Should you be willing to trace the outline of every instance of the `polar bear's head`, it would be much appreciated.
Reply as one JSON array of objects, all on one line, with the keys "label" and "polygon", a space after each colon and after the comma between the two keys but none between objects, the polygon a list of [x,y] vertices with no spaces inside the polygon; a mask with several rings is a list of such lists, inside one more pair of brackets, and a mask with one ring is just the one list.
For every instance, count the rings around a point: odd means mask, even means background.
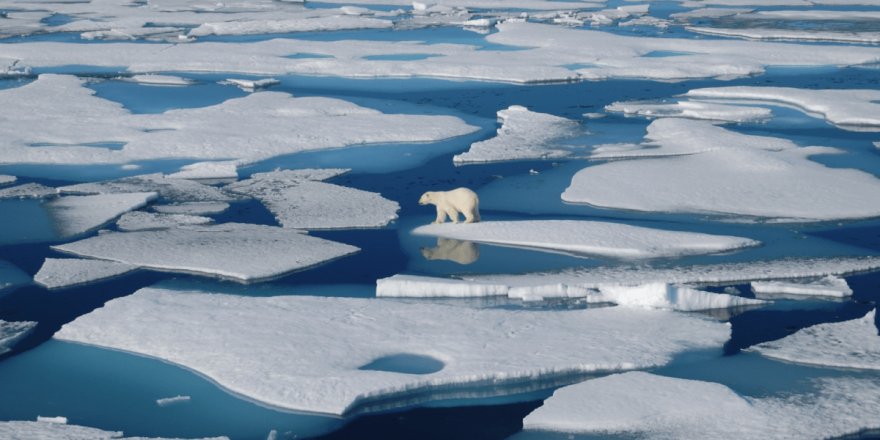
[{"label": "polar bear's head", "polygon": [[421,195],[421,196],[419,200],[419,205],[427,205],[431,203],[433,203],[433,192],[426,192]]}]

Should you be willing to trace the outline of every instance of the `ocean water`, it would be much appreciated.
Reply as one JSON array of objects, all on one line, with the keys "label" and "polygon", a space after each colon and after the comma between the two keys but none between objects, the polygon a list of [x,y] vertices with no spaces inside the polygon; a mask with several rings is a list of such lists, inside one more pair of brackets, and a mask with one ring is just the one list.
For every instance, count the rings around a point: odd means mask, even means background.
[{"label": "ocean water", "polygon": [[[481,129],[474,134],[432,144],[374,145],[274,158],[240,169],[240,177],[277,168],[346,167],[353,171],[330,182],[379,193],[400,203],[399,219],[386,228],[312,232],[316,236],[358,246],[358,254],[253,286],[187,275],[140,271],[101,282],[51,292],[32,284],[0,291],[0,320],[40,322],[38,328],[0,360],[0,420],[32,420],[39,416],[66,416],[71,423],[123,431],[128,435],[182,437],[226,435],[234,439],[265,439],[274,430],[279,438],[503,439],[599,438],[541,433],[520,433],[523,417],[542,404],[558,384],[538,386],[536,390],[509,390],[509,395],[430,396],[415,407],[401,401],[378,413],[341,418],[281,411],[234,395],[194,372],[150,358],[53,340],[52,335],[65,324],[113,300],[151,285],[183,290],[195,289],[247,296],[308,295],[373,298],[376,280],[401,273],[435,276],[517,273],[624,264],[619,260],[464,242],[454,244],[472,255],[467,261],[428,257],[442,247],[435,238],[413,236],[410,230],[433,219],[433,209],[416,204],[422,191],[468,186],[480,193],[483,219],[592,219],[661,228],[743,236],[761,240],[763,246],[724,254],[647,261],[655,267],[747,261],[790,257],[875,256],[880,252],[880,219],[804,224],[742,223],[705,215],[630,212],[563,203],[558,196],[578,170],[596,163],[580,159],[454,166],[450,157],[495,134],[497,111],[514,104],[580,121],[589,134],[576,142],[585,153],[595,144],[639,142],[649,121],[612,114],[602,119],[584,120],[582,114],[600,111],[614,101],[667,99],[694,88],[733,85],[766,85],[808,88],[880,88],[875,70],[854,68],[770,69],[764,75],[727,81],[704,80],[669,83],[637,80],[521,85],[429,79],[355,79],[285,75],[268,91],[339,98],[385,112],[454,115]],[[810,325],[848,320],[861,316],[880,302],[880,273],[848,276],[854,297],[844,300],[779,300],[770,306],[708,316],[731,322],[732,336],[720,353],[685,353],[654,373],[670,376],[719,382],[744,395],[757,397],[810,391],[811,379],[837,376],[873,377],[877,374],[790,365],[742,350],[757,343],[778,339]],[[144,114],[215,105],[248,93],[219,81],[234,76],[223,73],[171,73],[193,80],[190,86],[156,86],[124,81],[129,74],[120,68],[66,66],[33,72],[81,75],[94,79],[89,85],[99,97],[117,102],[133,113]],[[769,122],[727,126],[734,131],[787,138],[801,145],[828,145],[843,149],[842,153],[813,159],[831,167],[855,168],[880,176],[877,133],[846,131],[792,109],[771,105],[774,116]],[[0,205],[0,258],[32,277],[46,259],[67,257],[49,247],[63,242],[56,232],[57,226],[42,200],[1,200]],[[487,49],[500,50],[478,34],[450,26],[400,31],[374,30],[204,38],[208,41],[247,42],[275,38],[332,40],[365,39],[471,44]],[[0,173],[20,176],[20,181],[58,185],[154,172],[172,172],[191,160],[144,162],[135,170],[112,166],[0,165]],[[211,216],[215,221],[278,225],[271,213],[257,201],[234,202],[228,211]],[[435,359],[392,356],[364,368],[422,374],[436,370]],[[573,300],[530,304],[499,298],[466,300],[469,306],[506,309],[587,307]],[[9,38],[6,45],[24,41],[82,41],[70,34]],[[654,2],[658,18],[683,10],[677,2]],[[191,400],[163,407],[156,400],[181,395]],[[25,85],[29,79],[0,80],[0,89]],[[714,292],[733,287],[752,297],[748,285],[712,286]],[[675,28],[664,36],[703,38]],[[636,36],[650,31],[621,28],[613,31]],[[674,58],[680,53],[659,51],[645,56]],[[57,15],[50,24],[62,24],[69,18]],[[337,7],[333,4],[311,4],[315,7]],[[609,2],[609,8],[629,3]]]}]

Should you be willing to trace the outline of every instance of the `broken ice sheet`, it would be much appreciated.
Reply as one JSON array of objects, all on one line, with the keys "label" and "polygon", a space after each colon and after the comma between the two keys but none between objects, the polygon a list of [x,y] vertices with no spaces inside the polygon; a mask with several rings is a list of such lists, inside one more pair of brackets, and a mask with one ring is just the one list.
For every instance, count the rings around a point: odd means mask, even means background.
[{"label": "broken ice sheet", "polygon": [[852,295],[853,291],[848,285],[845,279],[831,275],[829,275],[818,280],[814,280],[805,282],[783,281],[752,281],[751,288],[758,298],[773,298],[780,295],[791,298],[806,297],[825,297],[844,298]]},{"label": "broken ice sheet", "polygon": [[[65,418],[61,417],[51,421],[47,417],[37,421],[0,421],[0,437],[12,439],[70,440],[81,440],[85,439],[94,440],[144,440],[144,437],[124,437],[121,431],[107,431],[90,427],[68,424]],[[202,438],[201,440],[229,440],[225,437]],[[153,438],[153,440],[164,440],[161,438]],[[65,420],[62,424],[61,419]]]},{"label": "broken ice sheet", "polygon": [[37,326],[37,322],[25,321],[16,321],[12,322],[0,320],[0,355],[4,354],[12,350],[15,344],[26,336]]},{"label": "broken ice sheet", "polygon": [[117,221],[117,227],[123,231],[136,231],[166,229],[179,226],[194,225],[204,225],[212,223],[213,219],[207,217],[185,214],[177,214],[155,213],[140,211],[134,211],[122,215]]},{"label": "broken ice sheet", "polygon": [[57,189],[37,183],[27,183],[20,185],[0,189],[0,200],[5,199],[21,199],[28,198],[39,199],[53,197],[57,196]]},{"label": "broken ice sheet", "polygon": [[613,103],[605,107],[606,111],[623,113],[628,116],[640,116],[649,118],[666,117],[675,117],[737,123],[765,121],[772,116],[771,110],[761,107],[753,107],[742,105],[733,105],[695,101],[682,100],[682,101],[664,103],[635,101]]},{"label": "broken ice sheet", "polygon": [[[490,382],[488,396],[523,391],[522,387],[540,388],[544,382],[564,380],[571,375],[664,365],[677,353],[695,349],[719,349],[729,336],[729,326],[681,313],[618,308],[585,309],[560,312],[496,310],[426,303],[408,303],[389,300],[294,296],[252,297],[146,288],[126,297],[117,299],[63,327],[55,338],[148,355],[195,370],[232,392],[278,408],[340,414],[369,410],[370,404],[416,404],[426,399],[455,398],[458,390],[472,397]],[[440,371],[416,375],[406,371],[365,369],[370,363],[394,355],[412,355],[435,359]],[[209,316],[196,311],[211,310]]]},{"label": "broken ice sheet", "polygon": [[190,180],[167,177],[160,174],[148,174],[100,182],[84,183],[59,187],[58,192],[65,194],[108,194],[130,192],[155,192],[164,199],[176,202],[227,202],[235,198],[214,187]]},{"label": "broken ice sheet", "polygon": [[103,194],[83,196],[65,196],[52,200],[45,205],[54,223],[54,227],[60,237],[65,238],[73,237],[95,229],[107,223],[126,212],[141,208],[157,197],[156,192],[137,192],[129,193]]},{"label": "broken ice sheet", "polygon": [[78,259],[72,258],[64,259],[46,258],[41,268],[33,278],[36,283],[50,289],[58,289],[96,282],[126,274],[137,269],[138,267],[111,261]]},{"label": "broken ice sheet", "polygon": [[190,273],[231,279],[242,282],[254,282],[277,277],[354,253],[359,248],[314,237],[295,231],[269,226],[233,223],[219,225],[179,227],[160,231],[109,232],[75,242],[54,246],[54,249],[76,255],[114,261],[135,266],[162,271]]}]

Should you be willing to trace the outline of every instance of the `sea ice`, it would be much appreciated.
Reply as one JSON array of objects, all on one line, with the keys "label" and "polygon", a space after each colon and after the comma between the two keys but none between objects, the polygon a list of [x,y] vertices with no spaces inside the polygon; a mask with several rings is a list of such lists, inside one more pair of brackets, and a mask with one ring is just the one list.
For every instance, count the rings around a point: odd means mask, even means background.
[{"label": "sea ice", "polygon": [[382,227],[397,218],[398,203],[384,198],[379,194],[322,182],[347,171],[338,169],[318,170],[308,169],[304,170],[288,170],[253,174],[251,178],[228,185],[225,189],[257,198],[272,212],[283,227],[297,229],[325,229]]},{"label": "sea ice", "polygon": [[[758,300],[720,293],[713,293],[702,291],[687,287],[671,285],[663,283],[651,283],[642,285],[615,285],[611,284],[599,286],[599,294],[597,300],[612,302],[624,307],[635,307],[684,311],[696,311],[716,309],[722,309],[766,304],[766,301]],[[517,293],[516,289],[511,289],[512,294]]]},{"label": "sea ice", "polygon": [[[681,313],[621,308],[601,308],[560,311],[514,311],[439,304],[398,302],[393,300],[293,296],[253,297],[145,288],[132,295],[112,300],[98,309],[66,325],[54,336],[58,339],[131,352],[160,359],[194,370],[234,393],[279,408],[334,414],[369,411],[370,405],[393,406],[395,397],[410,406],[429,399],[432,391],[448,398],[456,398],[456,389],[471,397],[482,387],[488,386],[492,395],[540,389],[545,381],[564,381],[573,375],[657,366],[669,362],[675,354],[690,350],[718,348],[730,337],[728,325]],[[393,354],[432,358],[443,367],[434,373],[418,374],[361,368]]]},{"label": "sea ice", "polygon": [[243,90],[251,92],[279,84],[279,80],[272,78],[266,78],[258,80],[238,79],[231,78],[224,81],[225,82],[237,86]]},{"label": "sea ice", "polygon": [[15,176],[7,175],[0,175],[0,185],[5,185],[14,183],[17,179]]},{"label": "sea ice", "polygon": [[230,179],[238,179],[238,174],[237,170],[238,166],[237,161],[210,161],[208,162],[199,162],[183,166],[178,172],[168,175],[169,178],[207,180]]},{"label": "sea ice", "polygon": [[58,289],[96,282],[126,274],[137,269],[138,267],[111,261],[76,259],[66,259],[46,258],[41,268],[34,277],[35,282],[49,289]]},{"label": "sea ice", "polygon": [[514,105],[506,109],[496,112],[501,125],[494,138],[472,144],[469,151],[453,156],[453,162],[457,164],[532,159],[549,159],[567,156],[572,153],[564,148],[560,148],[560,142],[567,138],[575,136],[579,131],[579,124],[574,121],[553,115],[531,111],[522,106]]},{"label": "sea ice", "polygon": [[178,202],[225,202],[234,199],[221,190],[214,187],[190,180],[167,177],[160,174],[148,174],[101,182],[85,183],[59,187],[58,191],[63,194],[106,194],[149,191],[158,193],[163,199]]},{"label": "sea ice", "polygon": [[606,222],[570,220],[527,220],[523,221],[490,221],[468,224],[433,224],[418,227],[411,232],[416,235],[428,235],[454,239],[543,250],[626,259],[669,257],[698,254],[716,253],[758,245],[756,241],[744,238],[688,232],[671,231]]},{"label": "sea ice", "polygon": [[254,282],[283,275],[296,270],[303,269],[356,252],[359,248],[314,237],[295,231],[270,226],[230,223],[217,225],[180,227],[161,231],[109,232],[82,240],[52,247],[57,250],[77,255],[113,261],[163,271],[193,273],[232,279],[243,282]]},{"label": "sea ice", "polygon": [[613,434],[661,439],[696,439],[719,438],[756,439],[785,439],[792,438],[815,439],[838,437],[868,429],[880,427],[875,410],[880,403],[880,384],[877,380],[840,377],[816,380],[817,392],[780,397],[743,397],[721,384],[701,381],[666,377],[643,372],[629,372],[586,381],[559,389],[544,404],[525,418],[524,429],[528,431],[549,431],[606,435]]},{"label": "sea ice", "polygon": [[[438,278],[398,274],[388,278],[376,279],[376,297],[419,297],[423,298],[436,297],[453,297],[458,298],[500,296],[507,296],[510,289],[508,285],[465,281],[456,279]],[[585,288],[584,293],[578,296],[586,296]]]},{"label": "sea ice", "polygon": [[723,215],[756,217],[785,222],[802,222],[875,217],[880,215],[880,179],[859,170],[827,167],[808,159],[810,155],[836,153],[840,150],[822,147],[800,147],[785,139],[741,134],[701,121],[664,117],[651,123],[644,143],[633,149],[598,153],[596,157],[670,156],[654,159],[617,161],[588,167],[575,174],[570,185],[561,196],[564,201],[613,208],[643,211],[707,213]]},{"label": "sea ice", "polygon": [[189,396],[185,396],[179,395],[177,396],[157,399],[156,402],[158,406],[162,407],[184,403],[189,402],[192,398]]},{"label": "sea ice", "polygon": [[109,222],[127,212],[144,207],[151,201],[156,199],[157,195],[155,192],[138,192],[134,193],[118,193],[81,196],[67,196],[54,199],[44,204],[53,220],[55,229],[60,237],[67,238],[79,235],[97,228]]},{"label": "sea ice", "polygon": [[829,275],[821,279],[807,282],[763,281],[755,281],[751,283],[751,288],[754,293],[761,296],[768,294],[781,294],[795,296],[847,297],[852,295],[853,291],[848,285],[845,279]]},{"label": "sea ice", "polygon": [[26,336],[37,326],[37,322],[25,321],[18,321],[12,322],[0,320],[0,355],[11,351],[15,344]]},{"label": "sea ice", "polygon": [[117,221],[117,227],[123,231],[136,231],[166,229],[179,226],[192,225],[203,225],[212,223],[213,219],[207,217],[184,214],[176,214],[154,213],[140,211],[134,211],[122,215]]},{"label": "sea ice", "polygon": [[124,79],[134,82],[147,85],[178,86],[184,86],[191,85],[194,81],[184,78],[170,75],[148,74],[144,74],[140,75],[134,75]]},{"label": "sea ice", "polygon": [[871,310],[863,318],[837,323],[824,323],[802,329],[795,333],[779,340],[762,343],[750,348],[768,357],[802,364],[855,369],[880,370],[880,339],[875,321],[876,310]]},{"label": "sea ice", "polygon": [[820,90],[778,87],[735,86],[731,87],[706,88],[691,90],[685,96],[689,97],[731,100],[744,100],[749,102],[774,103],[789,105],[810,115],[817,115],[843,129],[865,131],[863,130],[880,131],[880,90],[862,89],[824,89]]},{"label": "sea ice", "polygon": [[169,214],[207,215],[223,213],[231,206],[227,203],[223,202],[189,202],[187,203],[183,203],[163,205],[153,205],[152,209],[157,212]]},{"label": "sea ice", "polygon": [[[22,440],[29,439],[52,440],[164,440],[160,438],[124,437],[121,431],[106,431],[96,428],[45,421],[0,421],[0,438]],[[217,437],[212,439],[201,439],[204,440],[229,440],[225,437]]]},{"label": "sea ice", "polygon": [[37,183],[27,183],[21,185],[0,189],[0,200],[4,199],[27,198],[33,198],[37,199],[53,197],[57,196],[57,189]]},{"label": "sea ice", "polygon": [[279,20],[229,21],[209,23],[204,23],[188,32],[188,36],[199,37],[210,35],[242,35],[325,31],[349,29],[376,29],[389,28],[393,26],[393,22],[389,20],[355,15],[337,15],[331,16],[300,18],[294,18]]},{"label": "sea ice", "polygon": [[695,26],[686,26],[687,30],[698,34],[713,35],[729,37],[739,37],[754,40],[810,41],[834,42],[839,43],[851,43],[874,44],[880,43],[880,32],[829,31],[812,29],[808,30],[763,28],[746,27],[730,28]]},{"label": "sea ice", "polygon": [[772,112],[768,108],[693,101],[682,101],[666,103],[632,101],[630,102],[615,102],[605,107],[606,111],[623,113],[628,116],[641,116],[650,118],[667,117],[675,117],[737,123],[765,121],[772,116]]}]

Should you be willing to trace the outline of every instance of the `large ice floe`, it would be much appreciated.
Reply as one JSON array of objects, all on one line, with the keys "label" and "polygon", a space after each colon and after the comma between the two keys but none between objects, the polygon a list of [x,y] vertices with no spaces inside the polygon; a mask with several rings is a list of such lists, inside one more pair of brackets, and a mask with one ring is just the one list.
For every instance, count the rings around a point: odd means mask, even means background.
[{"label": "large ice floe", "polygon": [[763,87],[738,86],[734,87],[702,88],[689,91],[683,96],[695,98],[728,100],[789,105],[810,115],[816,115],[843,129],[863,131],[880,131],[880,90],[860,89],[824,89],[820,90],[780,87]]},{"label": "large ice floe", "polygon": [[193,273],[231,279],[244,282],[252,282],[280,276],[296,270],[303,269],[356,252],[359,248],[314,237],[298,232],[276,227],[234,223],[226,223],[218,225],[180,227],[157,231],[109,232],[82,240],[52,247],[57,250],[76,255],[112,261],[162,271]]},{"label": "large ice floe", "polygon": [[[251,297],[145,288],[132,295],[110,301],[105,306],[64,326],[54,337],[63,340],[116,349],[158,358],[199,372],[232,392],[278,408],[336,414],[358,412],[380,407],[416,404],[425,400],[470,396],[514,393],[569,381],[571,376],[663,365],[678,353],[689,350],[719,348],[729,337],[728,325],[673,312],[615,308],[600,308],[563,311],[519,311],[475,308],[440,304],[399,302],[391,300],[291,296]],[[382,366],[382,361],[401,356],[432,360],[430,371],[410,371]]]},{"label": "large ice floe", "polygon": [[327,183],[323,181],[347,172],[343,169],[306,169],[304,170],[288,170],[254,174],[248,179],[231,184],[226,187],[230,191],[251,196],[258,199],[273,213],[280,224],[285,228],[304,229],[325,229],[382,227],[397,218],[398,203],[384,198],[379,194]]},{"label": "large ice floe", "polygon": [[[304,151],[379,143],[414,142],[432,142],[473,132],[478,129],[450,116],[386,114],[337,99],[314,97],[294,98],[285,92],[260,92],[204,108],[170,110],[161,114],[131,114],[119,104],[97,97],[77,77],[61,75],[41,75],[37,80],[23,86],[0,91],[0,99],[6,106],[7,116],[0,120],[0,134],[5,140],[0,148],[0,164],[121,164],[160,159],[207,160],[234,160],[241,164]],[[108,144],[121,145],[121,149],[101,147]],[[142,180],[159,178],[142,176]]]},{"label": "large ice floe", "polygon": [[779,340],[763,343],[750,348],[768,357],[803,364],[831,367],[873,370],[880,370],[880,339],[875,321],[876,310],[872,310],[863,317],[853,320],[836,323],[824,323],[802,329],[795,333]]},{"label": "large ice floe", "polygon": [[876,379],[830,378],[816,380],[816,392],[778,397],[744,397],[725,386],[717,383],[666,377],[642,372],[627,372],[588,381],[559,389],[544,404],[524,419],[525,431],[547,431],[607,435],[612,434],[662,439],[705,439],[709,438],[764,439],[821,439],[853,434],[863,430],[880,428],[875,409],[880,405],[880,383]]},{"label": "large ice floe", "polygon": [[67,259],[47,258],[40,269],[34,277],[36,283],[50,289],[57,289],[95,282],[126,274],[137,269],[136,266],[110,261],[78,259],[71,258]]},{"label": "large ice floe", "polygon": [[807,296],[832,297],[842,298],[850,296],[853,292],[847,283],[845,279],[829,275],[818,280],[813,280],[805,282],[781,281],[753,281],[751,284],[751,289],[757,296],[761,297],[781,295],[794,297]]},{"label": "large ice floe", "polygon": [[[122,431],[107,431],[90,427],[67,424],[63,417],[57,418],[40,417],[38,421],[0,421],[0,437],[7,439],[23,440],[28,439],[55,440],[164,440],[160,438],[130,437],[125,437]],[[215,437],[210,439],[206,438],[200,440],[229,440],[225,437]]]},{"label": "large ice floe", "polygon": [[411,231],[417,235],[425,235],[494,244],[576,254],[605,256],[614,258],[629,259],[668,257],[698,254],[716,253],[758,245],[759,242],[745,238],[688,232],[671,231],[606,222],[571,220],[527,220],[523,221],[492,221],[467,224],[436,224],[421,226]]},{"label": "large ice floe", "polygon": [[53,220],[55,229],[60,237],[64,238],[76,236],[95,229],[107,223],[126,212],[143,207],[149,202],[156,199],[157,195],[155,192],[134,192],[80,196],[65,196],[50,201],[45,205]]},{"label": "large ice floe", "polygon": [[20,321],[12,322],[0,320],[0,355],[11,351],[14,345],[32,331],[37,326],[37,322],[25,321]]},{"label": "large ice floe", "polygon": [[646,211],[703,213],[758,218],[787,222],[866,218],[880,215],[880,180],[870,174],[852,169],[830,168],[808,159],[811,155],[835,153],[840,150],[824,147],[800,147],[786,139],[741,134],[701,121],[673,118],[655,120],[649,127],[644,144],[612,146],[596,151],[595,158],[641,158],[591,166],[578,172],[562,195],[563,201],[589,204],[601,207]]},{"label": "large ice floe", "polygon": [[772,111],[766,108],[761,107],[693,101],[684,101],[672,102],[645,102],[641,101],[629,102],[615,102],[605,107],[606,111],[623,113],[628,116],[640,116],[649,118],[668,117],[673,117],[708,120],[722,122],[740,123],[765,121],[772,116]]},{"label": "large ice floe", "polygon": [[522,106],[515,105],[496,113],[501,124],[494,138],[474,143],[468,151],[454,156],[452,161],[457,164],[533,159],[548,159],[564,157],[571,154],[570,149],[560,148],[559,142],[580,132],[578,123],[568,119],[544,113],[533,112]]}]

